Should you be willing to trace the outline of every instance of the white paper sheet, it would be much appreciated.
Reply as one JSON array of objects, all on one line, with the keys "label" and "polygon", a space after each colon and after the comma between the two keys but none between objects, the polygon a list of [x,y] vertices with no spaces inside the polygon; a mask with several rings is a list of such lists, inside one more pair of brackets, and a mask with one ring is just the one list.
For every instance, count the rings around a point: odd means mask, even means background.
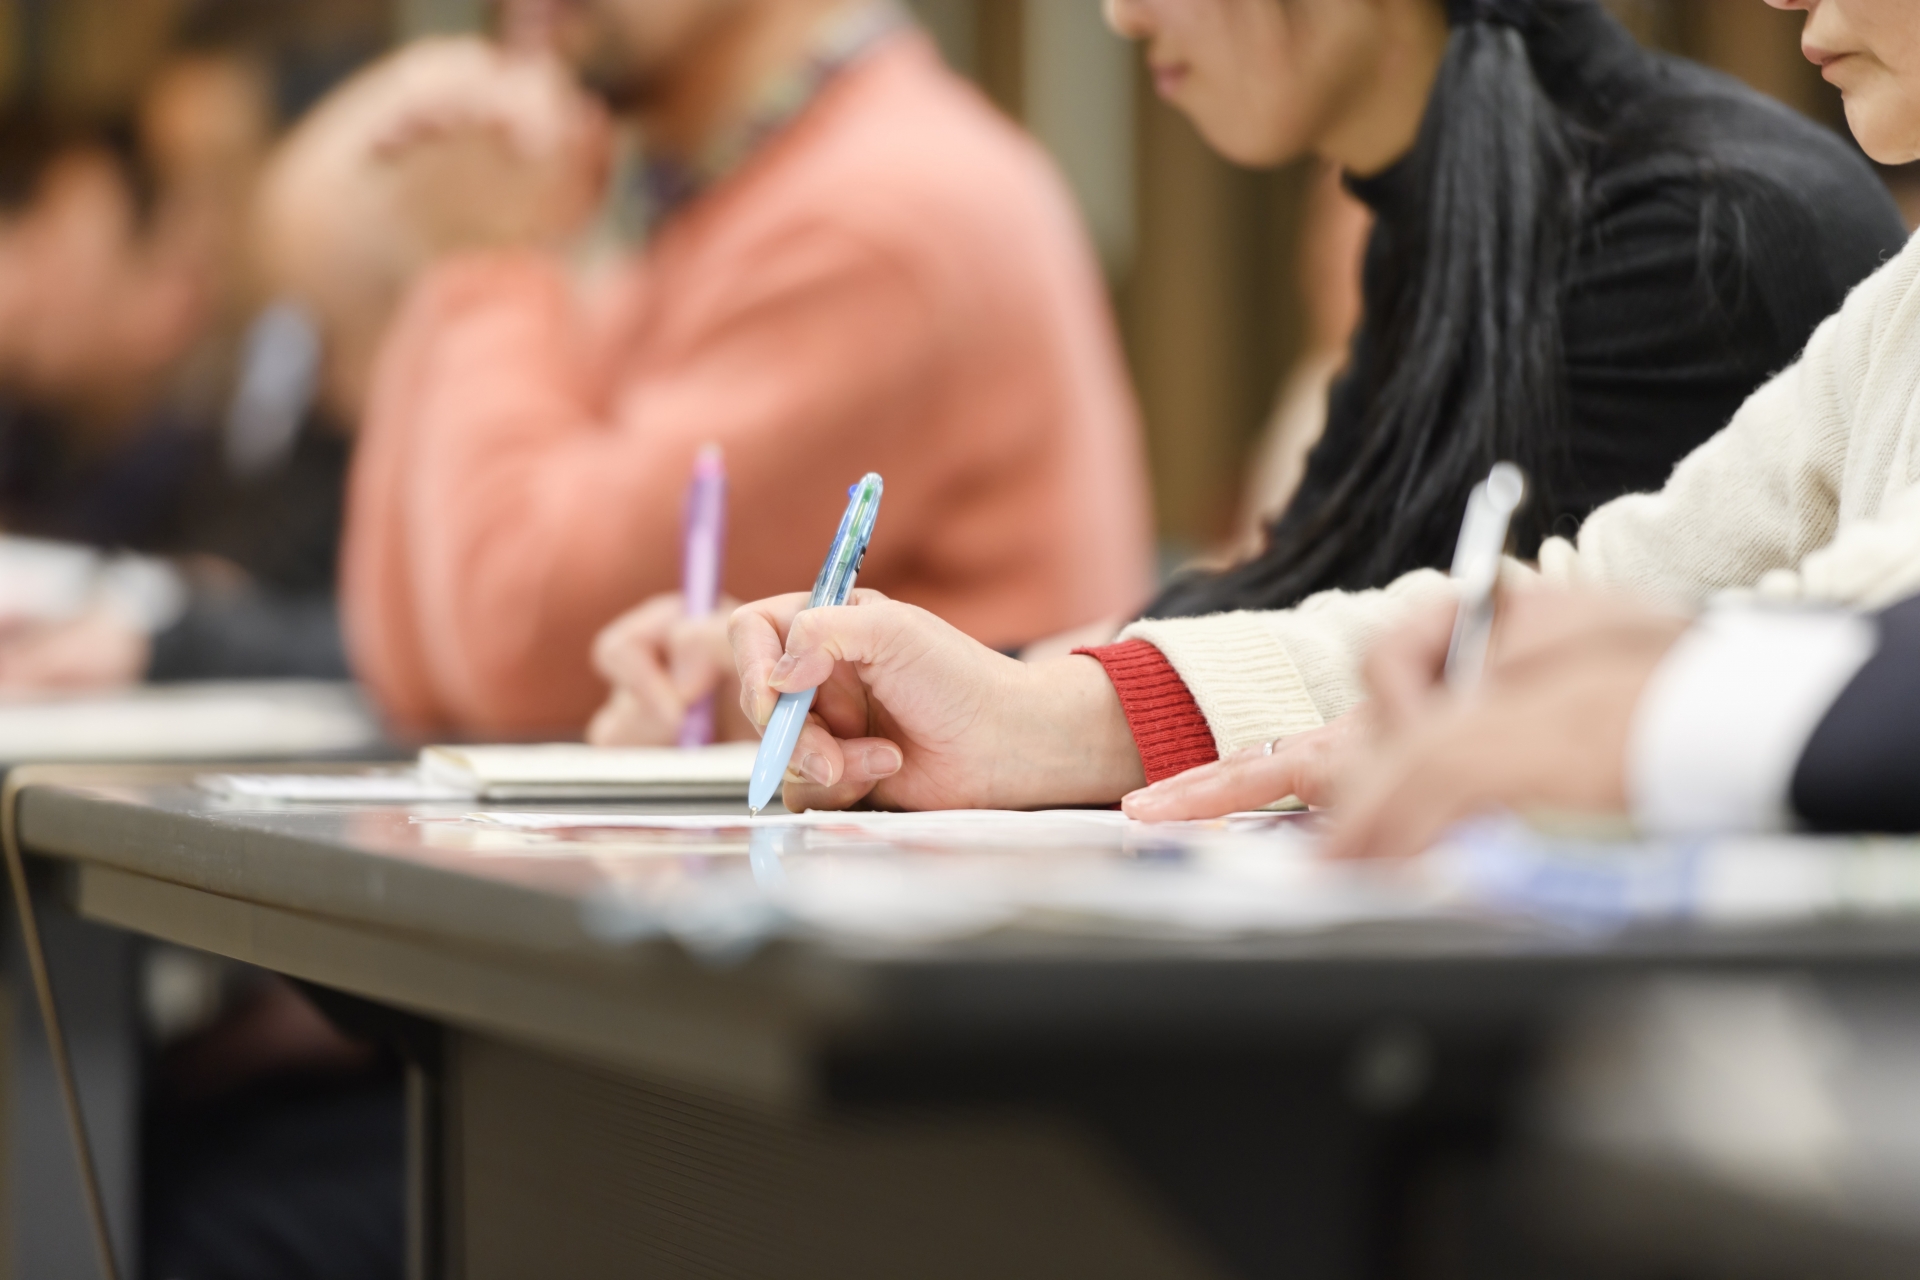
[{"label": "white paper sheet", "polygon": [[877,828],[902,829],[931,825],[949,829],[1065,823],[1081,823],[1107,828],[1125,828],[1134,823],[1118,810],[1038,810],[1034,811],[958,810],[912,812],[811,810],[800,814],[674,815],[631,813],[484,811],[466,815],[466,820],[528,831],[560,832],[569,829],[599,829],[724,830],[764,827],[867,826]]},{"label": "white paper sheet", "polygon": [[340,774],[207,774],[195,779],[201,790],[229,799],[323,803],[374,804],[472,800],[472,792],[427,782],[411,769]]},{"label": "white paper sheet", "polygon": [[421,776],[430,782],[465,789],[467,795],[502,802],[543,802],[547,800],[597,800],[603,803],[624,798],[745,800],[757,746],[754,742],[735,742],[696,748],[601,748],[578,743],[428,747],[421,752],[418,766]]}]

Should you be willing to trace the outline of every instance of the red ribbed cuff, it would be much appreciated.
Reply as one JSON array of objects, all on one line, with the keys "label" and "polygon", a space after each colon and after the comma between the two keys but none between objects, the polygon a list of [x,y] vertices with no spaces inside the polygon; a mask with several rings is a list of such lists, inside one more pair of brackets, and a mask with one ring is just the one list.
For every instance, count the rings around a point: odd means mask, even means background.
[{"label": "red ribbed cuff", "polygon": [[1131,640],[1099,647],[1077,649],[1073,652],[1093,657],[1101,664],[1117,692],[1150,783],[1216,760],[1218,755],[1211,730],[1184,681],[1157,647],[1144,640]]}]

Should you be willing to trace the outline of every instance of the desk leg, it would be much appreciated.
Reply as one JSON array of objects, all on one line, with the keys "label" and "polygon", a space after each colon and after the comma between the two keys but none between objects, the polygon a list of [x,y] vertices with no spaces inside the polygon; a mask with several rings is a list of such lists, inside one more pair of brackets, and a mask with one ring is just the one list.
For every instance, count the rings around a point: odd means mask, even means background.
[{"label": "desk leg", "polygon": [[417,1061],[408,1061],[405,1076],[407,1121],[406,1144],[406,1189],[407,1201],[406,1280],[446,1280],[443,1240],[443,1180],[445,1172],[442,1137],[445,1129],[440,1073]]},{"label": "desk leg", "polygon": [[[122,1275],[138,1276],[138,1126],[143,1051],[138,1000],[138,942],[132,935],[77,919],[47,895],[39,903],[41,932],[69,1046]],[[93,1236],[60,1094],[11,905],[6,906],[3,1040],[4,1105],[0,1133],[4,1140],[4,1190],[0,1201],[0,1277],[90,1279],[99,1274]]]}]

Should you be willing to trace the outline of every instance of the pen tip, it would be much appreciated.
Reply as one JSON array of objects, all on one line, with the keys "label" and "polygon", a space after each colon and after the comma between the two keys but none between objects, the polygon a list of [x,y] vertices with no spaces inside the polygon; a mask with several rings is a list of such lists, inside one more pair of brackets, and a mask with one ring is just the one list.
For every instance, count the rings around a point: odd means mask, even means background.
[{"label": "pen tip", "polygon": [[750,807],[750,816],[756,818],[758,815],[762,806],[758,807]]}]

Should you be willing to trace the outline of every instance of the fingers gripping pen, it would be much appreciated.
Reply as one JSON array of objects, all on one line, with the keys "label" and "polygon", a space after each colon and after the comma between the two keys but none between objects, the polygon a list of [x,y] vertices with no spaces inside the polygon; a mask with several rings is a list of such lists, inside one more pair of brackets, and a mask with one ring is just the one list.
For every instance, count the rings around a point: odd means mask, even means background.
[{"label": "fingers gripping pen", "polygon": [[[812,592],[809,608],[844,605],[849,598],[873,531],[883,489],[882,477],[870,472],[849,490],[850,500]],[[809,690],[781,695],[766,727],[753,767],[749,789],[749,808],[756,816],[778,791],[817,691]]]}]

